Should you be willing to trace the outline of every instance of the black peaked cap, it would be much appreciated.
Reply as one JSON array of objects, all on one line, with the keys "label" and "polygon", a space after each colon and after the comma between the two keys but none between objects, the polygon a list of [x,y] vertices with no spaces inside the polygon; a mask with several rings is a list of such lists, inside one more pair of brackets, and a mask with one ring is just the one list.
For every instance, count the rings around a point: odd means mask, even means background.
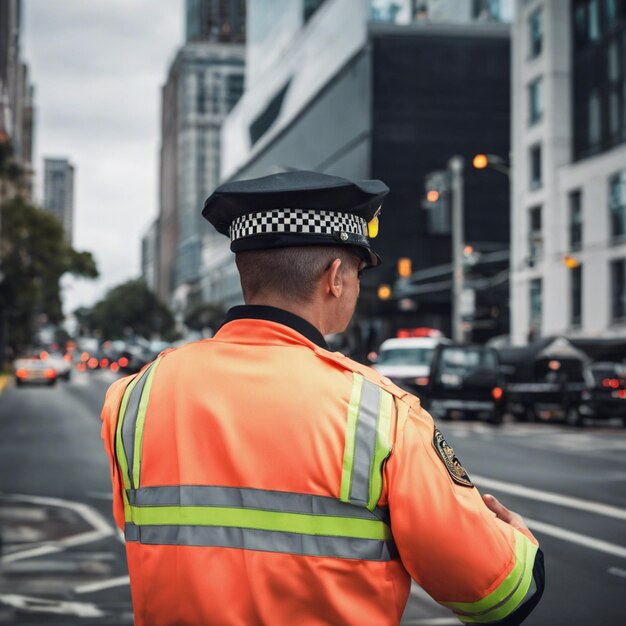
[{"label": "black peaked cap", "polygon": [[[378,265],[380,260],[370,247],[370,240],[365,225],[376,216],[384,198],[390,189],[380,180],[367,180],[353,181],[340,177],[309,171],[292,170],[255,179],[227,182],[218,187],[205,203],[202,214],[220,233],[231,237],[231,249],[235,251],[306,245],[349,245],[364,249],[368,253],[363,257],[371,265]],[[247,216],[271,215],[274,219],[264,221],[295,223],[295,214],[315,222],[315,228],[287,232],[274,230],[266,226],[251,228],[245,227],[259,222],[247,221]],[[322,228],[318,227],[320,220],[326,220]]]}]

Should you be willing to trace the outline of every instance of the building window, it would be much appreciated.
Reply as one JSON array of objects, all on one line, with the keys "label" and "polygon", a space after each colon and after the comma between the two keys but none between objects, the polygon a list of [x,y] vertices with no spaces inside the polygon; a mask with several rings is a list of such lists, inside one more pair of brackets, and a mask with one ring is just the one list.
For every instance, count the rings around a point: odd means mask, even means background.
[{"label": "building window", "polygon": [[582,322],[582,264],[570,270],[570,292],[571,300],[570,321],[572,327],[579,327]]},{"label": "building window", "polygon": [[601,113],[601,105],[600,96],[596,90],[589,95],[588,114],[588,130],[589,148],[595,152],[600,148],[602,124]]},{"label": "building window", "polygon": [[533,189],[540,187],[542,183],[542,162],[541,145],[538,144],[531,147],[529,152],[530,168],[529,167],[530,175],[530,188]]},{"label": "building window", "polygon": [[626,169],[609,179],[609,207],[611,218],[611,234],[613,238],[621,237],[626,235]]},{"label": "building window", "polygon": [[582,218],[582,194],[581,190],[576,190],[569,193],[569,236],[570,250],[575,251],[580,250],[582,246],[582,231],[583,227]]},{"label": "building window", "polygon": [[541,334],[542,312],[542,280],[538,278],[530,281],[529,301],[529,340],[531,341],[538,338]]},{"label": "building window", "polygon": [[543,114],[543,82],[541,78],[537,78],[530,83],[528,87],[529,107],[529,124],[531,125],[537,123],[541,118]]},{"label": "building window", "polygon": [[266,133],[278,117],[281,111],[283,103],[291,82],[291,77],[284,86],[278,91],[252,123],[249,128],[250,140],[253,145]]},{"label": "building window", "polygon": [[611,263],[612,321],[623,321],[626,316],[626,259],[619,259]]},{"label": "building window", "polygon": [[542,238],[542,215],[541,206],[530,208],[529,213],[529,226],[528,230],[529,252],[529,266],[533,267],[541,260],[542,254],[542,247],[543,243]]},{"label": "building window", "polygon": [[529,21],[529,41],[530,59],[535,58],[539,56],[542,50],[543,35],[542,28],[542,11],[540,7],[531,14]]},{"label": "building window", "polygon": [[310,20],[313,15],[323,3],[325,0],[304,0],[304,7],[303,20],[305,24]]}]

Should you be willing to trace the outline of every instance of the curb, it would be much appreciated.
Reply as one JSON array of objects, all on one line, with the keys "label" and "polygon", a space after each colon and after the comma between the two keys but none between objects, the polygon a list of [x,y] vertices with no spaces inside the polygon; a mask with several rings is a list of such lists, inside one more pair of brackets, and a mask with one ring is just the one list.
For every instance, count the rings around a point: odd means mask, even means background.
[{"label": "curb", "polygon": [[0,374],[0,396],[2,393],[10,383],[12,378],[10,375],[6,375]]}]

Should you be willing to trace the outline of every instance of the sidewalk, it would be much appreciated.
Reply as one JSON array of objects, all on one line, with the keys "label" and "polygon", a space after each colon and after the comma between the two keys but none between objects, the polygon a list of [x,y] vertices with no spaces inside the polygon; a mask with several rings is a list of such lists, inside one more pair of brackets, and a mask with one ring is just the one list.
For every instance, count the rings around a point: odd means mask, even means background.
[{"label": "sidewalk", "polygon": [[11,375],[7,374],[0,374],[0,396],[4,390],[10,383],[12,379]]}]

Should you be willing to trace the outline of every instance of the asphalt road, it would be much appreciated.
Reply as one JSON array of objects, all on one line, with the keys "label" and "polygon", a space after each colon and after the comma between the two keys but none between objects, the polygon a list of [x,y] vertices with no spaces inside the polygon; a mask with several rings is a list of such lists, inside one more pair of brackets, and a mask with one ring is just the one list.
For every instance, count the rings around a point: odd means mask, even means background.
[{"label": "asphalt road", "polygon": [[[0,398],[0,529],[3,541],[0,574],[0,624],[133,624],[123,543],[112,522],[108,463],[101,445],[99,411],[106,388],[114,378],[109,373],[76,374],[71,382],[54,388],[8,388]],[[580,430],[546,424],[506,424],[499,428],[476,422],[443,422],[440,426],[478,487],[499,497],[506,505],[524,515],[540,541],[546,557],[547,588],[542,603],[524,624],[531,626],[617,626],[625,623],[626,555],[626,429],[616,423],[597,425]],[[402,622],[404,626],[458,624],[454,617],[415,587]]]}]

